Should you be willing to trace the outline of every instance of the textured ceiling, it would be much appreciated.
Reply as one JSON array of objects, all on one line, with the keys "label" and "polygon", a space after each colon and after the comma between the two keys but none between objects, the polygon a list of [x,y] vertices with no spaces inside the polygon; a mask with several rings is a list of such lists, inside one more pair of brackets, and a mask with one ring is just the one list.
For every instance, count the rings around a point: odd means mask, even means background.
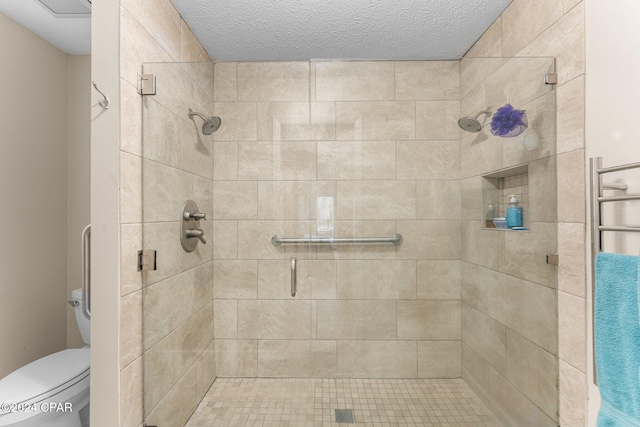
[{"label": "textured ceiling", "polygon": [[0,13],[3,13],[66,53],[73,55],[86,55],[90,53],[91,43],[91,18],[57,18],[40,3],[34,0],[0,0]]},{"label": "textured ceiling", "polygon": [[217,60],[280,60],[341,59],[458,59],[473,45],[509,4],[512,0],[225,0],[171,0],[210,55]]}]

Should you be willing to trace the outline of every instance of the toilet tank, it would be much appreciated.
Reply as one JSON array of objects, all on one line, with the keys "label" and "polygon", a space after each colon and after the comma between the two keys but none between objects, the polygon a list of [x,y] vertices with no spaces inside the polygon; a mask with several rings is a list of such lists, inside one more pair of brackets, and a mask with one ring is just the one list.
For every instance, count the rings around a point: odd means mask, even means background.
[{"label": "toilet tank", "polygon": [[72,300],[78,302],[74,308],[76,320],[84,343],[86,346],[90,346],[90,320],[83,314],[82,309],[82,302],[84,295],[81,288],[75,289],[72,293]]}]

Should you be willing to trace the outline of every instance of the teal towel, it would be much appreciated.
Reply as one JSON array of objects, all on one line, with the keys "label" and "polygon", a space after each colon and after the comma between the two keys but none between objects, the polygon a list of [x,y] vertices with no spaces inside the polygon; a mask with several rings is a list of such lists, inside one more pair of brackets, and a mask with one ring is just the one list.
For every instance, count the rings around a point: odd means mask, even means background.
[{"label": "teal towel", "polygon": [[638,279],[639,257],[619,254],[599,253],[596,262],[595,323],[595,355],[599,389],[602,399],[602,403],[598,416],[598,427],[640,427],[640,346],[639,287]]}]

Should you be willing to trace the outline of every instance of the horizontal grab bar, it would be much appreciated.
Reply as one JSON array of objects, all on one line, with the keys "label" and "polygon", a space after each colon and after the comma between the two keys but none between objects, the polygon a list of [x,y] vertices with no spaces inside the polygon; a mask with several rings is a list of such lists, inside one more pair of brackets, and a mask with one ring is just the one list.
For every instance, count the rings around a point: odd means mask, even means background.
[{"label": "horizontal grab bar", "polygon": [[640,200],[640,195],[626,195],[624,196],[605,196],[599,197],[598,196],[597,201],[601,203],[604,202],[623,201],[636,200]]},{"label": "horizontal grab bar", "polygon": [[279,246],[282,244],[307,244],[322,245],[345,244],[370,244],[391,243],[395,245],[401,245],[403,242],[403,235],[395,233],[392,237],[374,237],[352,238],[340,238],[320,237],[298,238],[287,238],[276,235],[272,237],[271,241],[274,246]]},{"label": "horizontal grab bar", "polygon": [[614,226],[598,226],[598,230],[603,231],[611,231],[630,232],[640,232],[640,227],[634,227]]},{"label": "horizontal grab bar", "polygon": [[637,168],[640,168],[640,162],[636,162],[638,163],[634,163],[616,166],[604,168],[597,168],[597,173],[600,174],[608,173]]}]

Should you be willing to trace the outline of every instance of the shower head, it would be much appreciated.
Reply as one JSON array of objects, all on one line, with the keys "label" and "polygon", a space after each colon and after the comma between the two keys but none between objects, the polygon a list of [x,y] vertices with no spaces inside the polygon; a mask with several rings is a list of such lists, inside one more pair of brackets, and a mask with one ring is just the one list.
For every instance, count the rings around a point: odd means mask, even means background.
[{"label": "shower head", "polygon": [[468,132],[477,133],[482,129],[482,125],[478,119],[479,115],[486,114],[489,118],[492,114],[491,108],[486,108],[488,109],[482,111],[478,113],[473,117],[469,116],[458,119],[458,124],[461,129]]},{"label": "shower head", "polygon": [[215,116],[210,117],[206,117],[199,113],[193,111],[189,108],[189,113],[188,115],[191,120],[195,114],[202,118],[204,122],[202,126],[202,132],[206,135],[210,135],[216,131],[217,131],[221,124],[221,120],[219,117]]}]

